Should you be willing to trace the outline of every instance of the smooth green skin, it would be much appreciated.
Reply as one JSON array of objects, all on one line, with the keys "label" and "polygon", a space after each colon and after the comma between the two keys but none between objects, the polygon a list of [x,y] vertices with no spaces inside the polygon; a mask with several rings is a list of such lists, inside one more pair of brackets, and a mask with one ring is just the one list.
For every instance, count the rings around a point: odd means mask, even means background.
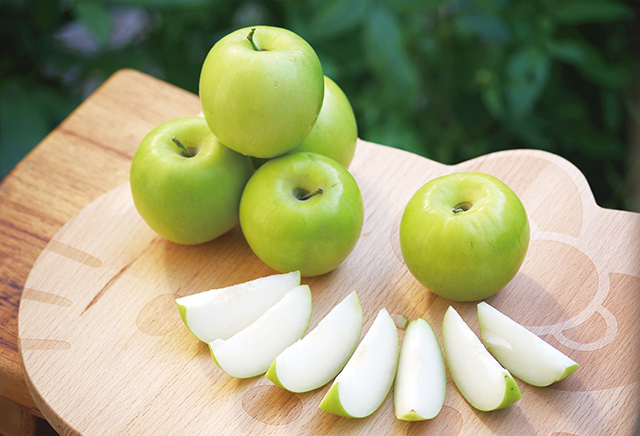
[{"label": "smooth green skin", "polygon": [[245,155],[266,158],[274,157],[288,152],[301,142],[311,130],[320,112],[324,94],[324,77],[321,64],[313,48],[299,36],[286,29],[256,25],[253,39],[261,50],[256,52],[247,38],[251,28],[239,29],[222,38],[212,47],[203,64],[199,84],[199,92],[203,113],[212,132],[228,147]]},{"label": "smooth green skin", "polygon": [[317,120],[314,126],[302,142],[291,151],[307,151],[322,154],[335,160],[348,169],[355,155],[358,133],[356,119],[351,105],[347,97],[340,87],[326,75],[324,81],[325,88],[323,104]]},{"label": "smooth green skin", "polygon": [[391,316],[394,321],[396,325],[399,329],[404,330],[407,326],[408,322],[408,318],[406,316],[399,314],[392,314]]},{"label": "smooth green skin", "polygon": [[[322,154],[335,160],[346,168],[349,168],[355,154],[357,143],[358,131],[356,119],[351,105],[347,97],[340,87],[328,77],[324,76],[324,98],[321,110],[314,126],[302,142],[288,153],[307,151]],[[267,160],[263,159],[252,158],[255,169],[260,166]]]},{"label": "smooth green skin", "polygon": [[477,307],[479,327],[482,341],[495,358],[516,377],[529,384],[540,387],[548,386],[567,377],[580,367],[577,363],[526,328],[497,310],[485,302],[480,302]]},{"label": "smooth green skin", "polygon": [[[204,119],[200,117],[185,117],[166,122],[150,131],[141,142],[134,155],[130,170],[130,184],[135,207],[146,223],[156,232],[168,240],[181,244],[198,244],[209,241],[227,232],[239,222],[239,203],[245,184],[254,172],[250,159],[235,152],[222,145],[210,131]],[[183,156],[182,151],[171,139],[176,136],[188,150],[198,150],[192,158]]]},{"label": "smooth green skin", "polygon": [[[374,413],[382,404],[392,388],[398,365],[399,355],[399,342],[396,326],[386,309],[381,309],[366,335],[343,370],[337,377],[318,407],[327,412],[340,416],[352,418],[364,418]],[[350,394],[355,394],[361,396],[366,395],[365,402],[369,403],[369,409],[356,414],[345,409],[340,392],[345,389],[351,390]]]},{"label": "smooth green skin", "polygon": [[193,335],[193,333],[187,322],[187,313],[186,315],[187,310],[186,306],[179,304],[177,304],[179,314],[182,320],[185,325],[190,331]]},{"label": "smooth green skin", "polygon": [[[246,241],[257,256],[270,267],[279,272],[300,271],[302,276],[309,277],[325,274],[339,266],[355,248],[361,234],[364,217],[363,199],[356,180],[344,167],[328,157],[308,152],[299,152],[270,160],[258,169],[246,185],[240,204],[240,222]],[[301,201],[296,195],[297,191],[316,192],[320,187],[323,192]]]},{"label": "smooth green skin", "polygon": [[344,409],[340,399],[340,383],[335,381],[332,385],[322,401],[320,408],[326,411],[335,415],[350,418],[357,418]]},{"label": "smooth green skin", "polygon": [[[454,301],[477,301],[487,298],[502,289],[516,274],[522,265],[529,245],[530,229],[526,212],[519,198],[509,187],[499,180],[487,174],[466,172],[447,175],[433,179],[421,187],[408,202],[402,217],[400,227],[400,246],[405,263],[415,278],[433,293]],[[453,208],[464,201],[470,203],[472,208],[454,214]]]},{"label": "smooth green skin", "polygon": [[[501,409],[509,406],[521,399],[521,393],[515,381],[509,371],[503,368],[484,346],[480,340],[464,321],[453,307],[449,306],[444,316],[442,327],[442,337],[445,359],[454,383],[467,402],[475,408],[482,411],[489,411]],[[487,403],[487,396],[494,394],[491,390],[496,388],[500,389],[501,401],[490,406]]]}]

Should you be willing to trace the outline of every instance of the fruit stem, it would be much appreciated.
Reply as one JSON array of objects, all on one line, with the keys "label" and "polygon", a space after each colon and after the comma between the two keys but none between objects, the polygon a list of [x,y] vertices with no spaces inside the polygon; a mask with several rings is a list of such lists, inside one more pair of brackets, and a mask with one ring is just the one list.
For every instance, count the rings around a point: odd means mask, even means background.
[{"label": "fruit stem", "polygon": [[179,140],[177,137],[173,136],[172,139],[173,142],[186,153],[186,157],[192,157],[191,153],[188,150]]},{"label": "fruit stem", "polygon": [[309,192],[305,194],[298,197],[298,198],[300,201],[304,201],[318,194],[322,194],[323,193],[323,189],[322,188],[318,188],[317,190],[313,192]]},{"label": "fruit stem", "polygon": [[452,208],[452,212],[455,214],[467,211],[472,207],[472,203],[468,202],[461,202]]},{"label": "fruit stem", "polygon": [[255,51],[262,51],[256,44],[253,38],[256,28],[254,27],[253,29],[252,27],[247,37],[252,46]]}]

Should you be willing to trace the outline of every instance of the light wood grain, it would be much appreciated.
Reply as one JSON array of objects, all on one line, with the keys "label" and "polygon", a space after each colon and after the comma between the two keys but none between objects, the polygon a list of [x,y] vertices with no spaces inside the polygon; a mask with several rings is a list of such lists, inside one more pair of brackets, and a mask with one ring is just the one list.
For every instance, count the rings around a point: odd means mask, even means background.
[{"label": "light wood grain", "polygon": [[[124,72],[76,112],[60,133],[91,151],[93,138],[115,127],[113,111],[122,119],[120,138],[127,143],[121,164],[113,165],[114,177],[111,189],[73,216],[44,246],[24,285],[19,317],[20,349],[29,388],[40,411],[63,434],[320,434],[506,434],[575,435],[630,434],[639,406],[638,336],[640,332],[639,215],[598,208],[583,175],[566,160],[544,152],[519,150],[493,154],[450,167],[396,149],[360,141],[351,170],[362,189],[366,216],[362,236],[352,255],[333,273],[304,281],[313,289],[314,307],[310,329],[351,290],[357,290],[364,310],[366,332],[381,306],[414,319],[422,315],[430,322],[439,338],[442,317],[450,302],[427,292],[407,271],[399,251],[398,228],[403,207],[418,187],[437,175],[466,170],[486,171],[505,181],[522,199],[532,224],[532,244],[521,271],[511,283],[487,302],[535,331],[583,366],[568,379],[549,388],[533,388],[519,381],[523,397],[515,406],[489,414],[475,411],[463,399],[449,378],[444,410],[433,421],[410,423],[395,420],[390,395],[377,413],[365,419],[338,418],[316,408],[329,386],[304,394],[289,394],[262,377],[245,380],[233,379],[214,366],[206,346],[195,339],[181,322],[173,298],[274,273],[252,254],[238,227],[211,243],[190,247],[173,244],[154,234],[138,216],[131,199],[125,171],[135,145],[163,114],[160,106],[184,103],[182,116],[195,114],[192,95],[133,72]],[[476,333],[475,303],[453,304]],[[144,105],[129,101],[128,88],[159,113],[145,119]]]},{"label": "light wood grain", "polygon": [[0,182],[0,320],[0,395],[21,405],[36,415],[41,415],[28,391],[23,374],[18,346],[18,307],[23,286],[37,257],[52,237],[66,222],[97,197],[127,180],[130,161],[139,142],[153,126],[170,119],[187,115],[195,115],[201,110],[197,96],[133,70],[122,70],[110,78],[72,114],[52,132]]}]

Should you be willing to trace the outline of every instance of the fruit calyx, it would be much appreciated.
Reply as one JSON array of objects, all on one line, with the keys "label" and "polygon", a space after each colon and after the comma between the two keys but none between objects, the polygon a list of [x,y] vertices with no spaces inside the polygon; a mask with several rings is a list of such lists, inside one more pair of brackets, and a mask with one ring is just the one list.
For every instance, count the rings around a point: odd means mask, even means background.
[{"label": "fruit calyx", "polygon": [[177,137],[173,136],[172,140],[181,150],[180,154],[185,157],[189,158],[195,156],[197,153],[197,149],[192,149],[191,151],[185,147]]},{"label": "fruit calyx", "polygon": [[464,201],[459,203],[452,208],[452,213],[456,214],[467,211],[472,208],[473,204],[469,202]]},{"label": "fruit calyx", "polygon": [[251,44],[254,50],[257,51],[264,51],[264,50],[258,47],[253,38],[256,28],[254,27],[253,29],[252,27],[247,37],[247,39]]},{"label": "fruit calyx", "polygon": [[313,192],[310,192],[302,188],[296,188],[294,191],[294,195],[297,199],[301,201],[305,201],[318,194],[322,194],[324,189],[320,188]]}]

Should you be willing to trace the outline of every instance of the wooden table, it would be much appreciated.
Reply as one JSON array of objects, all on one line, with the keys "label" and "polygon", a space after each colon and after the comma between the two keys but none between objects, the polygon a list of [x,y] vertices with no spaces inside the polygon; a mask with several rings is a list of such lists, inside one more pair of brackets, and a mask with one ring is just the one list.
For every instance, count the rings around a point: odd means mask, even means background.
[{"label": "wooden table", "polygon": [[[361,420],[338,418],[319,412],[314,405],[327,388],[306,395],[287,395],[262,377],[236,384],[220,372],[174,317],[161,297],[137,302],[136,332],[129,332],[119,316],[103,325],[119,342],[143,349],[152,343],[159,358],[148,358],[150,374],[168,364],[192,370],[199,383],[188,384],[174,393],[184,401],[200,401],[203,395],[216,401],[215,392],[201,390],[202,377],[218,385],[218,395],[225,397],[226,416],[199,420],[200,430],[213,429],[222,422],[230,429],[261,434],[297,434],[307,428],[317,434],[427,434],[517,434],[590,435],[631,433],[638,410],[640,389],[638,343],[640,332],[639,214],[598,208],[583,176],[571,163],[548,153],[521,150],[498,153],[450,167],[394,149],[361,141],[351,169],[362,188],[367,216],[361,241],[345,264],[327,276],[307,281],[314,292],[314,324],[336,298],[324,290],[355,286],[363,302],[366,331],[380,306],[413,318],[424,315],[440,336],[441,316],[450,302],[427,293],[407,272],[398,249],[397,230],[402,207],[417,187],[432,177],[454,171],[477,170],[492,173],[509,184],[522,199],[532,221],[532,242],[524,266],[512,283],[488,301],[527,326],[583,365],[568,379],[549,388],[535,388],[519,383],[524,398],[515,406],[493,413],[477,413],[462,399],[449,378],[444,412],[432,421],[414,424],[394,420],[390,397],[372,417]],[[201,113],[198,97],[140,73],[126,69],[114,75],[24,159],[0,185],[0,308],[4,320],[0,328],[0,395],[9,403],[49,420],[63,434],[140,433],[149,428],[153,434],[184,433],[183,422],[191,413],[161,396],[141,399],[136,373],[120,370],[127,360],[100,367],[108,382],[94,379],[89,371],[98,368],[91,362],[80,365],[70,357],[79,338],[76,330],[64,337],[64,323],[75,324],[74,309],[94,316],[107,308],[101,304],[116,295],[114,291],[94,305],[93,299],[63,286],[49,292],[39,286],[48,279],[39,272],[58,254],[95,266],[109,263],[72,245],[81,232],[91,232],[89,216],[97,216],[112,229],[131,219],[136,233],[127,237],[142,245],[126,255],[152,258],[177,250],[157,238],[137,219],[129,201],[127,181],[130,162],[138,143],[147,132],[165,120]],[[221,256],[229,251],[250,263],[248,268],[233,266],[224,275],[209,273],[211,287],[271,273],[250,254],[237,228],[218,243],[200,248],[203,253]],[[133,387],[129,397],[101,398],[116,378]],[[474,304],[454,304],[475,331]],[[72,372],[87,369],[82,387],[70,381]],[[80,388],[92,389],[93,397],[84,402],[73,393]],[[42,359],[69,360],[68,365],[44,365]],[[31,397],[23,373],[22,358],[35,399]],[[177,378],[167,376],[158,386],[170,386]],[[158,418],[176,415],[175,421]],[[40,314],[46,322],[33,322]],[[51,309],[61,308],[57,318]],[[179,250],[181,258],[191,252]]]},{"label": "wooden table", "polygon": [[[57,231],[70,219],[94,199],[128,179],[129,165],[138,143],[151,128],[164,121],[177,117],[198,114],[200,110],[199,97],[135,71],[125,70],[114,75],[49,135],[3,179],[0,185],[0,319],[0,410],[24,410],[25,414],[17,419],[18,423],[8,423],[9,428],[23,427],[27,432],[34,427],[30,414],[41,415],[29,393],[24,378],[18,346],[18,309],[22,290],[32,266],[42,250]],[[9,413],[0,413],[0,422],[8,417]]]}]

